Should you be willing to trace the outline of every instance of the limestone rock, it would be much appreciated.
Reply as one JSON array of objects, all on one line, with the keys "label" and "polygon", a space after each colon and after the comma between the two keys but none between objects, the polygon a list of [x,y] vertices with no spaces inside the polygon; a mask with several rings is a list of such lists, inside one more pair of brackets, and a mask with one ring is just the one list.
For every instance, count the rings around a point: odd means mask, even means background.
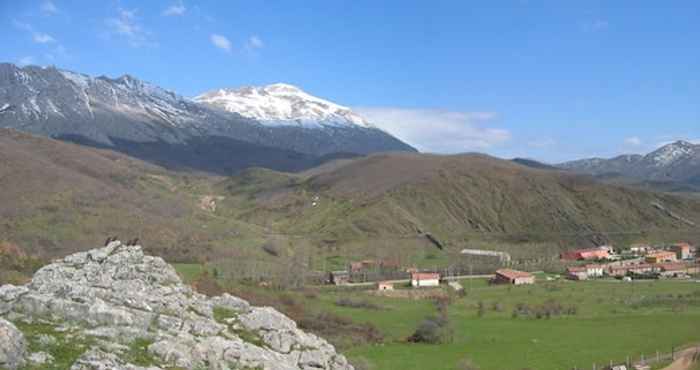
[{"label": "limestone rock", "polygon": [[157,367],[150,367],[146,368],[126,363],[120,359],[117,355],[104,352],[98,349],[91,349],[91,350],[82,355],[73,365],[70,370],[163,370]]},{"label": "limestone rock", "polygon": [[25,363],[24,358],[26,354],[26,342],[22,333],[11,323],[1,318],[0,319],[0,368],[4,368],[12,370],[17,369]]},{"label": "limestone rock", "polygon": [[29,355],[28,358],[29,363],[30,363],[35,366],[46,365],[52,363],[54,360],[53,356],[45,352],[36,352]]},{"label": "limestone rock", "polygon": [[[73,365],[72,370],[145,370],[127,362],[120,357],[132,342],[147,343],[147,351],[162,368],[173,367],[188,369],[214,369],[259,368],[267,370],[321,369],[334,370],[352,370],[352,366],[327,341],[298,329],[294,321],[270,307],[253,307],[246,301],[228,294],[210,298],[196,292],[183,284],[173,268],[160,258],[145,255],[139,246],[126,246],[116,240],[105,247],[68,256],[39,270],[28,285],[23,287],[7,286],[0,287],[0,316],[31,321],[54,322],[78,331],[81,337],[90,338],[99,345],[83,354]],[[15,367],[25,359],[36,361],[49,360],[38,353],[26,355],[24,339],[8,321],[0,327],[0,367]],[[214,314],[219,307],[234,316],[217,320]],[[37,338],[32,341],[49,343],[51,338]]]}]

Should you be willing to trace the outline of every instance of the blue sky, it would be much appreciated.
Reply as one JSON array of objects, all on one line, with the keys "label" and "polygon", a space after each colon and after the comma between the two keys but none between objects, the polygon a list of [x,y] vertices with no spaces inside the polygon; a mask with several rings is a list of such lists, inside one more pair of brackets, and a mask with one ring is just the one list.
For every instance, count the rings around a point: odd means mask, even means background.
[{"label": "blue sky", "polygon": [[377,124],[423,150],[441,153],[479,151],[503,157],[523,156],[551,162],[584,157],[650,151],[662,143],[677,139],[700,140],[700,1],[680,1],[438,1],[230,1],[16,1],[0,0],[0,61],[28,64],[49,65],[95,75],[117,76],[128,73],[190,97],[210,89],[284,82],[294,84],[313,94],[356,109]]}]

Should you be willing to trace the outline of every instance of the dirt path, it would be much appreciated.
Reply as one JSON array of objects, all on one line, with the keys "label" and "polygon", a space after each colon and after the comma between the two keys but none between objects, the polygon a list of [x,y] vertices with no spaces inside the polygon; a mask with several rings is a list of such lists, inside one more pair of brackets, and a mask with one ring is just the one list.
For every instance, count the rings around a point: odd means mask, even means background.
[{"label": "dirt path", "polygon": [[690,348],[683,351],[679,354],[680,358],[676,360],[670,365],[662,370],[689,370],[695,365],[693,362],[694,357],[700,355],[700,348],[694,347],[695,348]]}]

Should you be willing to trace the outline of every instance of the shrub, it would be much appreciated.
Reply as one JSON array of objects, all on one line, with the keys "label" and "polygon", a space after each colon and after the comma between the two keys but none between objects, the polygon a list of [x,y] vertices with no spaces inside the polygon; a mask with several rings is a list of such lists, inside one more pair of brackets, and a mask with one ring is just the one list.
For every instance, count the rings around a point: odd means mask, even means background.
[{"label": "shrub", "polygon": [[375,310],[379,310],[383,308],[373,303],[366,300],[361,300],[355,301],[349,298],[339,298],[335,303],[336,306],[353,308],[357,308]]},{"label": "shrub", "polygon": [[449,321],[446,317],[428,317],[419,324],[416,330],[408,339],[409,342],[419,343],[436,344],[447,343],[452,340],[452,332]]},{"label": "shrub", "polygon": [[279,256],[279,252],[275,245],[274,245],[270,243],[265,243],[262,247],[263,251],[272,256],[277,257]]}]

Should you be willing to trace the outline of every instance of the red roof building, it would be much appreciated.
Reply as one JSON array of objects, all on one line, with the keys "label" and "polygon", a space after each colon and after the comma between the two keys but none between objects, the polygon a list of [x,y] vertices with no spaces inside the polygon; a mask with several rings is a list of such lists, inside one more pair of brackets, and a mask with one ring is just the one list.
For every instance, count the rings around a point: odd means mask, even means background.
[{"label": "red roof building", "polygon": [[686,259],[691,257],[691,248],[690,244],[683,242],[671,246],[671,251],[675,252],[678,259]]},{"label": "red roof building", "polygon": [[668,262],[674,262],[677,260],[676,253],[668,251],[658,251],[646,255],[645,260],[648,263],[654,264]]},{"label": "red roof building", "polygon": [[439,286],[440,274],[436,273],[425,273],[415,272],[417,273],[412,273],[411,278],[411,285],[414,287],[432,287]]},{"label": "red roof building", "polygon": [[610,256],[610,247],[595,247],[597,248],[580,249],[578,250],[568,251],[561,253],[560,258],[564,260],[569,260],[573,261],[580,260],[597,260],[608,259]]},{"label": "red roof building", "polygon": [[534,284],[535,280],[535,276],[527,272],[509,269],[501,269],[496,271],[496,275],[494,279],[494,283],[503,283],[517,285],[530,284]]}]

